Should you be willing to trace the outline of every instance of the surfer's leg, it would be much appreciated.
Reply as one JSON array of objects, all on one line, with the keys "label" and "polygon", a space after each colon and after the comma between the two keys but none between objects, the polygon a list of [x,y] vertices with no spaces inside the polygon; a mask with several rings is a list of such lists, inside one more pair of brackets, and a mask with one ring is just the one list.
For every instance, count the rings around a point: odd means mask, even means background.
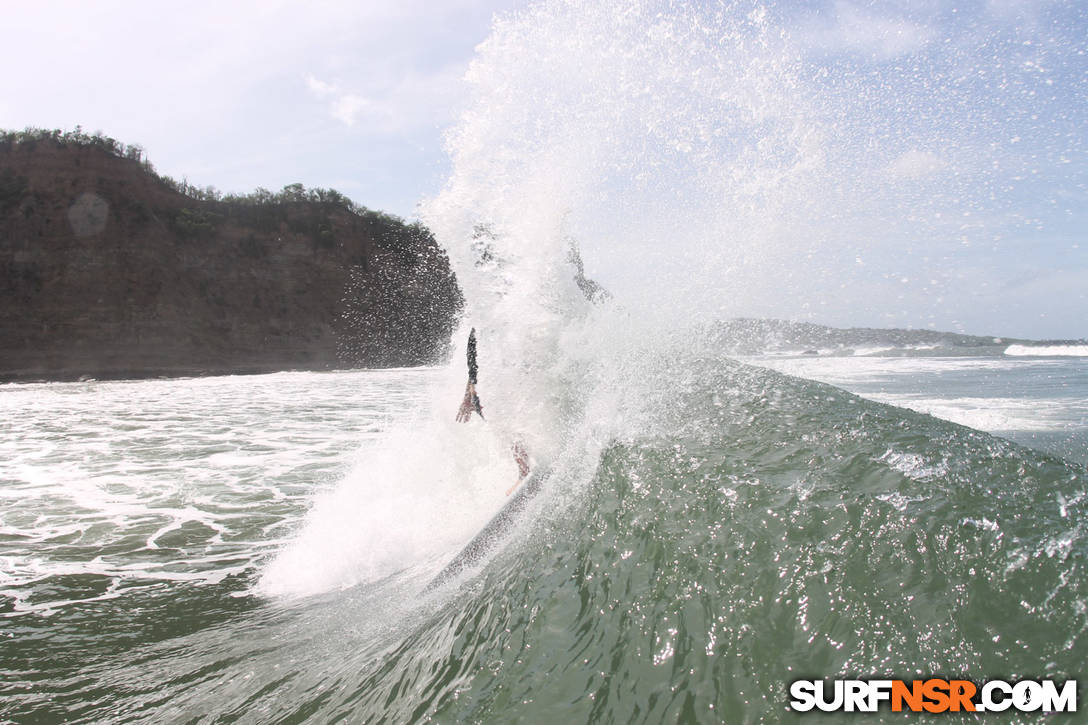
[{"label": "surfer's leg", "polygon": [[508,497],[528,475],[530,471],[529,455],[523,444],[519,441],[515,441],[512,447],[512,452],[516,463],[518,467],[519,475],[517,482],[505,492]]},{"label": "surfer's leg", "polygon": [[512,447],[512,451],[519,470],[519,480],[525,478],[529,472],[529,457],[527,452],[521,441],[515,441]]}]

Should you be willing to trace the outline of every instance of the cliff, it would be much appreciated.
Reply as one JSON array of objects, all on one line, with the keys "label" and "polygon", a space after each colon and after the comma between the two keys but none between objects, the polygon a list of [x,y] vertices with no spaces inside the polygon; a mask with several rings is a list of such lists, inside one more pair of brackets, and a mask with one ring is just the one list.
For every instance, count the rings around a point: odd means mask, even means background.
[{"label": "cliff", "polygon": [[357,207],[334,191],[308,192],[296,184],[279,193],[223,198],[156,175],[137,147],[125,147],[102,137],[50,132],[0,134],[0,380],[176,375],[304,369],[406,366],[432,362],[444,356],[462,299],[447,260],[425,228]]}]

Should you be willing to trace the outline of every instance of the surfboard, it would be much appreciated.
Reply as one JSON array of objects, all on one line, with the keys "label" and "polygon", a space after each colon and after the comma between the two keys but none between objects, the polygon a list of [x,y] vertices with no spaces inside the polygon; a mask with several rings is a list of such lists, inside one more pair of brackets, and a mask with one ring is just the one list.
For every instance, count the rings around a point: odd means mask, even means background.
[{"label": "surfboard", "polygon": [[424,591],[430,591],[450,581],[466,569],[477,564],[497,547],[518,521],[531,500],[539,493],[549,474],[547,470],[532,471],[505,504],[457,555],[433,578]]}]

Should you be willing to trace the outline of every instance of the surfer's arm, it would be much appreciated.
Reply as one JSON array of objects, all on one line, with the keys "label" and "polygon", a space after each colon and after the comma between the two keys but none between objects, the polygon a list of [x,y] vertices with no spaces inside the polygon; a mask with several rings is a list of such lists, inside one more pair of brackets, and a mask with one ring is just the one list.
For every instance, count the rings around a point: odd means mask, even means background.
[{"label": "surfer's arm", "polygon": [[476,340],[475,329],[471,328],[466,350],[469,381],[469,385],[473,386],[477,383],[478,368],[476,350],[477,344]]},{"label": "surfer's arm", "polygon": [[478,372],[478,367],[476,359],[476,343],[475,328],[471,329],[467,346],[468,380],[464,397],[457,414],[456,421],[464,423],[470,420],[472,412],[477,412],[482,419],[484,416],[481,403],[475,389]]}]

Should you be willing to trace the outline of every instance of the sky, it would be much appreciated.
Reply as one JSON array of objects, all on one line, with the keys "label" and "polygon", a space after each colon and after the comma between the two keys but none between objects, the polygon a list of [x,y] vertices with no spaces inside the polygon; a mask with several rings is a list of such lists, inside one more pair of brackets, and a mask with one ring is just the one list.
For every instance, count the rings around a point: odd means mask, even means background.
[{"label": "sky", "polygon": [[[182,4],[111,0],[47,1],[5,6],[0,61],[8,69],[0,96],[0,128],[45,127],[103,132],[125,143],[142,145],[158,172],[230,193],[295,184],[338,189],[362,205],[413,218],[420,201],[439,192],[451,169],[443,138],[467,102],[463,78],[495,15],[515,12],[525,4],[514,0],[375,0],[301,3],[278,0],[194,1]],[[1073,0],[924,0],[880,2],[818,0],[769,3],[772,13],[802,50],[828,99],[872,93],[874,104],[892,108],[900,88],[915,107],[911,119],[932,124],[930,145],[899,148],[880,168],[898,184],[883,197],[883,212],[897,204],[945,218],[940,232],[960,248],[934,260],[923,239],[911,240],[906,226],[895,230],[901,247],[923,250],[897,267],[838,240],[844,279],[854,290],[836,305],[810,311],[810,319],[837,324],[926,327],[1011,336],[1080,338],[1088,334],[1088,13]],[[886,112],[842,131],[874,139],[895,135],[907,117]],[[911,198],[914,182],[973,199],[957,207]],[[894,310],[859,312],[852,300],[863,290],[882,299],[901,288]],[[880,234],[882,219],[876,218],[844,230],[844,235]],[[943,80],[911,72],[920,59],[949,76]],[[978,126],[966,146],[951,145],[965,121]],[[752,312],[784,316],[773,300]],[[942,294],[917,280],[941,276]],[[949,209],[967,209],[972,218],[948,220]],[[947,110],[965,98],[973,105]]]},{"label": "sky", "polygon": [[142,145],[159,173],[229,192],[248,192],[259,186],[275,190],[292,183],[335,188],[365,206],[411,217],[420,198],[439,189],[446,170],[441,131],[455,119],[459,82],[478,44],[487,37],[492,15],[507,5],[473,0],[372,0],[310,3],[258,0],[170,3],[112,0],[8,3],[2,12],[5,41],[0,47],[0,61],[8,68],[0,95],[0,128],[17,129],[28,127],[98,130],[125,143]]}]

